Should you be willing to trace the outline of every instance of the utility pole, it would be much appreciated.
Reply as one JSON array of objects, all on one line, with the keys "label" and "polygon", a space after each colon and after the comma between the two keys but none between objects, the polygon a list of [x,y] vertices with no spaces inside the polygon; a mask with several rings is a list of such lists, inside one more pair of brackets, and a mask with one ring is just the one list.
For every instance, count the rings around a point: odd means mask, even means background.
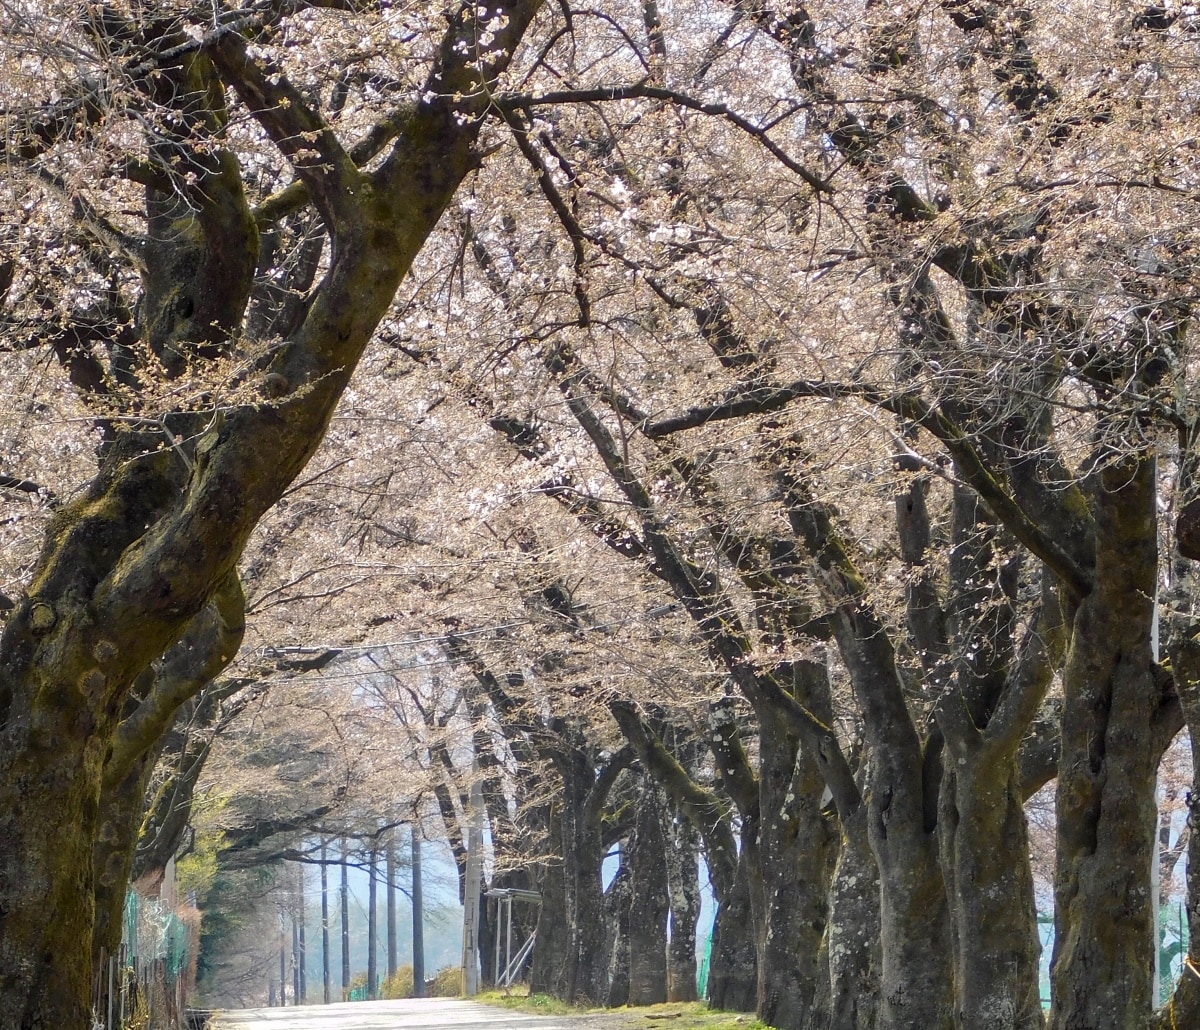
[{"label": "utility pole", "polygon": [[388,831],[385,855],[386,883],[387,949],[387,979],[393,978],[397,972],[398,959],[396,888],[396,862],[395,829]]},{"label": "utility pole", "polygon": [[412,833],[411,843],[412,909],[413,995],[417,998],[424,997],[425,976],[424,971],[423,936],[423,894],[420,828],[415,816],[411,827]]},{"label": "utility pole", "polygon": [[370,1000],[376,999],[378,995],[377,926],[377,894],[378,862],[377,841],[372,840],[369,859],[368,943],[367,993]]},{"label": "utility pole", "polygon": [[279,956],[280,978],[280,1007],[286,1006],[286,993],[287,973],[285,927],[284,914],[281,908],[280,917],[280,941]]},{"label": "utility pole", "polygon": [[292,960],[293,994],[294,1004],[299,1005],[301,1001],[301,995],[300,950],[299,925],[296,913],[293,909],[291,920],[292,926]]},{"label": "utility pole", "polygon": [[348,843],[343,839],[342,851],[340,900],[341,904],[341,975],[342,1001],[348,1000],[350,980],[350,976],[348,886],[348,864],[349,858]]},{"label": "utility pole", "polygon": [[468,997],[476,996],[479,986],[479,943],[478,938],[482,873],[482,793],[477,764],[473,762],[469,801],[468,853],[465,878],[462,971],[463,994]]},{"label": "utility pole", "polygon": [[298,977],[297,1003],[307,1003],[307,985],[306,981],[307,967],[306,932],[305,914],[306,900],[305,867],[303,863],[297,863],[297,904],[298,932],[298,953],[297,957]]},{"label": "utility pole", "polygon": [[328,884],[327,865],[327,843],[322,839],[320,868],[321,874],[321,909],[322,931],[322,960],[323,1000],[324,1004],[329,1004],[331,1000],[331,978],[330,974]]}]

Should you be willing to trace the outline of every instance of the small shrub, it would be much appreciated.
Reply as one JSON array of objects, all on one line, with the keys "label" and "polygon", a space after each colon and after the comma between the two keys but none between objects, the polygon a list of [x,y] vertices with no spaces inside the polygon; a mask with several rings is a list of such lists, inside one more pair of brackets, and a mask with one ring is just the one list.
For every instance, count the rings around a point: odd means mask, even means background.
[{"label": "small shrub", "polygon": [[413,997],[414,979],[413,968],[410,964],[398,968],[395,974],[383,982],[381,989],[381,997],[386,1000],[406,999]]},{"label": "small shrub", "polygon": [[462,992],[461,969],[457,965],[439,970],[426,993],[431,997],[459,997]]}]

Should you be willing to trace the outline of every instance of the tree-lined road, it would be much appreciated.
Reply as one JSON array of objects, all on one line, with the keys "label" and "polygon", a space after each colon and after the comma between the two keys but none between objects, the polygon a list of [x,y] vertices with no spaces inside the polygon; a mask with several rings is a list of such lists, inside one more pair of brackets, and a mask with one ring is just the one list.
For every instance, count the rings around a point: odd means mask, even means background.
[{"label": "tree-lined road", "polygon": [[591,1023],[608,1022],[604,1017],[538,1016],[452,999],[410,999],[405,1000],[255,1009],[219,1012],[211,1024],[212,1030],[324,1030],[441,1030],[452,1027],[456,1030],[565,1030]]}]

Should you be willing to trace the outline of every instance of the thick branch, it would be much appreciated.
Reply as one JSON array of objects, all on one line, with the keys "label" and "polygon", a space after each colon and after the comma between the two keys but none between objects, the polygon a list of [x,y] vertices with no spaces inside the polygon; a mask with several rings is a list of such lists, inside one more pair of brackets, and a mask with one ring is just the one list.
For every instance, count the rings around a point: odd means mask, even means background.
[{"label": "thick branch", "polygon": [[683,557],[660,518],[649,492],[627,462],[615,440],[592,409],[590,393],[583,386],[590,376],[570,351],[560,349],[546,355],[548,369],[559,377],[559,385],[573,415],[592,441],[604,465],[641,518],[647,543],[665,580],[693,618],[710,650],[719,658],[750,700],[774,704],[816,757],[840,811],[853,812],[859,800],[853,777],[838,743],[835,732],[777,684],[770,675],[758,675],[752,667],[750,643],[728,598],[715,587],[701,569]]},{"label": "thick branch", "polygon": [[157,673],[150,693],[118,727],[105,768],[105,784],[116,785],[126,776],[134,761],[148,750],[169,728],[180,706],[215,678],[232,660],[240,646],[245,627],[244,614],[245,600],[240,581],[236,574],[231,574],[214,595],[208,606],[195,618],[179,644],[166,655]]},{"label": "thick branch", "polygon": [[223,869],[233,870],[250,868],[269,862],[276,856],[258,852],[254,850],[274,836],[309,831],[317,821],[335,810],[336,804],[324,804],[297,815],[267,819],[261,819],[223,831],[221,854],[221,865]]},{"label": "thick branch", "polygon": [[332,129],[277,67],[265,67],[249,56],[246,39],[228,32],[210,50],[214,62],[294,168],[298,177],[306,184],[330,231],[335,232],[358,219],[359,205],[356,196],[363,186],[355,161],[346,152]]},{"label": "thick branch", "polygon": [[636,83],[576,90],[551,91],[543,94],[504,94],[496,99],[497,106],[504,112],[527,110],[534,107],[578,103],[593,103],[640,98],[661,100],[714,117],[722,118],[754,138],[782,164],[820,194],[831,195],[834,191],[830,183],[795,160],[770,138],[766,131],[744,116],[737,113],[724,103],[701,100],[686,93],[645,83]]},{"label": "thick branch", "polygon": [[929,403],[914,392],[898,393],[883,391],[871,385],[833,381],[797,380],[782,386],[754,387],[732,393],[722,401],[693,408],[678,416],[649,423],[643,431],[653,439],[713,422],[778,411],[798,398],[859,399],[910,420],[941,441],[956,461],[960,474],[977,492],[998,520],[1064,582],[1077,599],[1091,591],[1092,578],[1045,529],[1029,517],[1019,502],[1006,491],[972,441],[939,405]]},{"label": "thick branch", "polygon": [[667,748],[661,739],[643,719],[631,702],[613,697],[608,706],[622,733],[633,747],[643,767],[665,790],[678,809],[697,829],[704,840],[710,867],[713,871],[714,883],[724,889],[731,885],[736,864],[737,848],[730,825],[726,807],[716,795],[697,784],[684,767]]}]

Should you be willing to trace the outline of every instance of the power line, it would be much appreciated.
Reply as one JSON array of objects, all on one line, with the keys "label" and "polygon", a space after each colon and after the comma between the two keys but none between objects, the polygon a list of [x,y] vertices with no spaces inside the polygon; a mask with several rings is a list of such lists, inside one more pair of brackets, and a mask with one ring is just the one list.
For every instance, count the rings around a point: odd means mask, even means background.
[{"label": "power line", "polygon": [[[435,635],[419,635],[385,643],[345,645],[333,643],[259,648],[254,654],[264,657],[276,657],[320,654],[332,651],[356,657],[364,657],[380,651],[386,652],[396,648],[418,648],[445,644],[454,639],[483,636],[526,625],[533,625],[537,620],[527,618],[506,623]],[[362,679],[379,673],[390,674],[453,666],[461,663],[447,658],[428,661],[386,665],[376,664],[374,669],[366,672],[319,674],[320,682],[333,682]],[[678,602],[670,602],[623,618],[579,628],[584,632],[595,633],[659,617],[681,609]],[[301,676],[285,676],[265,677],[257,682],[264,684],[300,682]]]},{"label": "power line", "polygon": [[[415,648],[423,645],[444,643],[452,640],[492,634],[527,625],[532,625],[539,620],[525,618],[505,623],[433,635],[420,634],[399,640],[369,644],[346,644],[330,643],[258,648],[253,654],[263,657],[277,657],[289,655],[319,654],[334,651],[343,654],[366,654],[394,648],[409,647]],[[624,618],[603,623],[579,627],[582,631],[597,632],[659,616],[678,610],[681,606],[676,602],[671,602]]]}]

